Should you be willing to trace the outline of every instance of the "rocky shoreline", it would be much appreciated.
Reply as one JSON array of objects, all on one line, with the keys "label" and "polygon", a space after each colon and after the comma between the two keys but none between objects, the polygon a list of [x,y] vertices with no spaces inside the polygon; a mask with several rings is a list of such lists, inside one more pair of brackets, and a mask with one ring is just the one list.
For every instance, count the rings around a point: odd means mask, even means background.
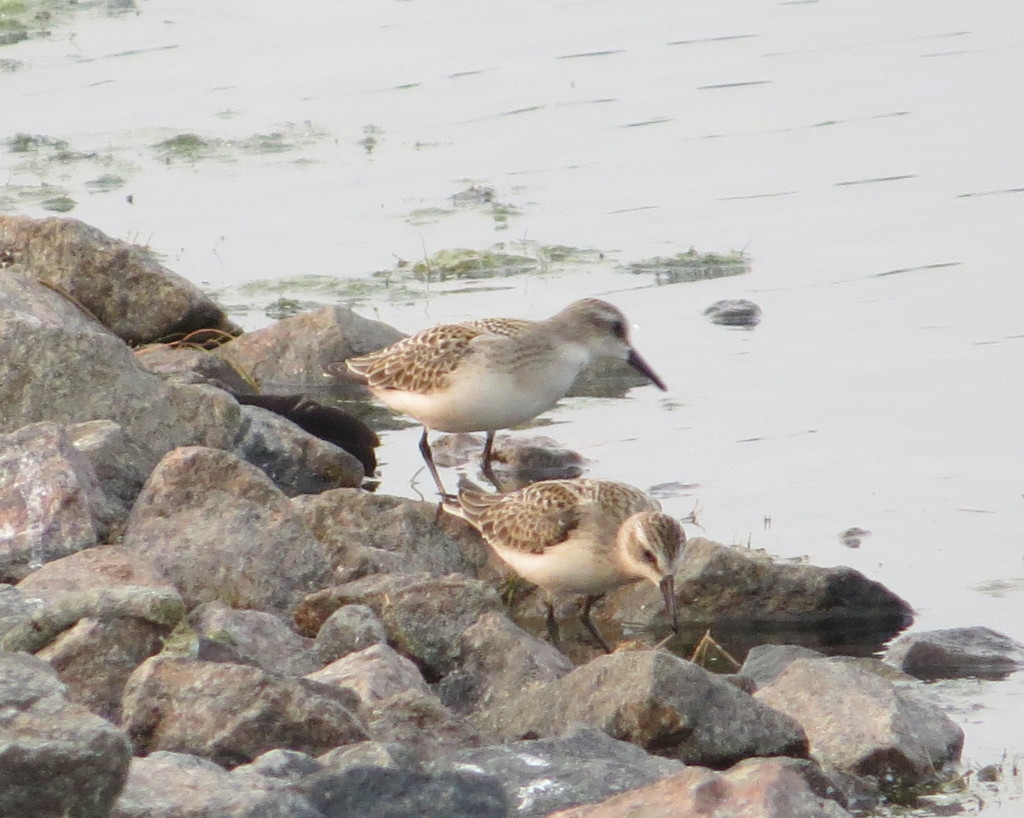
[{"label": "rocky shoreline", "polygon": [[[832,657],[794,646],[755,646],[735,674],[715,674],[637,639],[606,656],[584,645],[571,659],[518,624],[534,613],[535,595],[520,592],[511,611],[497,590],[502,573],[473,529],[427,503],[370,493],[361,460],[267,410],[235,399],[260,384],[322,384],[325,364],[371,351],[401,338],[399,331],[335,306],[305,313],[245,335],[198,289],[135,249],[74,220],[0,217],[0,606],[0,815],[145,817],[149,816],[600,816],[705,814],[837,818],[868,807],[895,791],[935,785],[955,775],[964,733],[933,701],[919,678],[1009,672],[1024,663],[1024,647],[981,628],[898,640],[885,659]],[[705,626],[870,629],[892,637],[912,619],[911,605],[854,570],[776,563],[764,555],[698,538],[689,541],[676,583],[681,618]],[[665,629],[658,591],[637,584],[610,595],[598,613],[610,628],[647,633]],[[630,386],[627,373],[600,372],[621,391]],[[209,351],[197,342],[215,336],[232,339]]]}]

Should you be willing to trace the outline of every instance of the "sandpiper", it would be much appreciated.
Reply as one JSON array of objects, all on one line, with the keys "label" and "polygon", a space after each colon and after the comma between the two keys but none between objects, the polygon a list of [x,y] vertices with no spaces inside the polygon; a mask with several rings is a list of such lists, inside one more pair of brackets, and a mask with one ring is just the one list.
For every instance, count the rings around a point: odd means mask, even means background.
[{"label": "sandpiper", "polygon": [[589,617],[593,605],[607,590],[645,579],[660,588],[674,632],[679,629],[673,577],[687,539],[679,521],[661,511],[660,503],[631,485],[611,481],[579,478],[539,482],[508,494],[489,494],[463,481],[456,501],[445,502],[445,509],[473,524],[496,554],[520,575],[547,593],[547,628],[553,643],[559,643],[553,600],[564,595],[585,595],[581,621],[607,653],[612,649]]},{"label": "sandpiper", "polygon": [[419,448],[440,493],[446,493],[435,466],[428,438],[430,430],[450,432],[487,432],[482,461],[485,475],[494,482],[490,466],[495,430],[517,426],[547,410],[566,394],[581,371],[596,357],[622,358],[664,391],[666,386],[630,344],[627,321],[617,308],[602,300],[588,298],[574,302],[552,317],[541,321],[501,318],[491,318],[437,326],[420,332],[379,351],[345,361],[349,372],[385,404],[420,421],[424,427]]}]

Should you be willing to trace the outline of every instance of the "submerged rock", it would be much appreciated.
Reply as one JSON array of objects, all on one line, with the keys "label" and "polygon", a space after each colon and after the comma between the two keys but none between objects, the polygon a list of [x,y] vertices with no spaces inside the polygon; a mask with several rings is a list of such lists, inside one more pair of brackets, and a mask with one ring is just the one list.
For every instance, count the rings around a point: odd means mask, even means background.
[{"label": "submerged rock", "polygon": [[753,327],[758,325],[762,316],[762,310],[757,304],[745,299],[728,299],[716,301],[706,308],[703,313],[707,317],[714,323],[729,326]]},{"label": "submerged rock", "polygon": [[920,679],[975,677],[999,679],[1024,666],[1024,644],[991,629],[983,627],[949,629],[905,635],[895,641],[885,654],[884,661]]}]

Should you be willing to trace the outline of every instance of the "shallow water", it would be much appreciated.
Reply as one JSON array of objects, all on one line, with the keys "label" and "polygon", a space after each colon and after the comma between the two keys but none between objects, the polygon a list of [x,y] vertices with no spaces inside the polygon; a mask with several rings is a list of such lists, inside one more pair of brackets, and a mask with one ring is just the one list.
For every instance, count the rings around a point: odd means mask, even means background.
[{"label": "shallow water", "polygon": [[[950,0],[815,2],[539,2],[307,2],[297,5],[152,0],[127,11],[86,3],[39,35],[0,51],[1,139],[19,133],[47,137],[29,151],[0,153],[0,208],[44,216],[43,202],[66,195],[73,215],[119,238],[150,245],[169,267],[220,294],[248,328],[269,323],[260,308],[282,294],[313,301],[344,300],[409,332],[443,320],[493,313],[542,318],[581,294],[607,296],[635,322],[635,343],[671,389],[638,388],[624,400],[573,399],[548,414],[544,432],[590,459],[589,474],[648,486],[689,485],[664,499],[669,511],[684,516],[699,498],[707,536],[821,564],[849,564],[893,589],[917,608],[916,630],[984,624],[1024,641],[1024,423],[1024,311],[1018,263],[1024,249],[1020,84],[1024,70],[1024,5]],[[1024,756],[1024,672],[1003,682],[944,682],[940,691],[968,733],[965,761],[976,766]],[[594,263],[542,266],[536,275],[403,288],[397,266],[454,246],[485,249],[498,241],[539,256],[548,244],[601,251]],[[691,249],[747,253],[752,272],[738,277],[664,286],[615,266]],[[382,491],[410,496],[429,489],[410,428],[385,436]],[[764,320],[752,332],[719,327],[700,313],[721,298],[749,298],[764,308]],[[361,297],[280,281],[315,274],[361,281],[381,269],[393,272]],[[1020,776],[985,798],[984,815],[1010,815],[1021,809]],[[153,146],[190,132],[206,140],[192,155]],[[854,525],[871,531],[856,550],[843,546],[838,533]],[[493,188],[493,202],[457,198],[472,185]]]}]

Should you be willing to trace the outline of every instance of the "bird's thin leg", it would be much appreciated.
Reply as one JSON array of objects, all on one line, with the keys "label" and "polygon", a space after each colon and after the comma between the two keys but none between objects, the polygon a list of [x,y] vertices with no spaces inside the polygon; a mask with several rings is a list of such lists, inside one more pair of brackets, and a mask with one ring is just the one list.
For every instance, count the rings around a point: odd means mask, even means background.
[{"label": "bird's thin leg", "polygon": [[422,435],[419,443],[419,447],[424,460],[440,494],[444,497],[450,496],[446,491],[441,480],[433,460],[432,451],[429,444],[428,436],[429,430],[424,426]]},{"label": "bird's thin leg", "polygon": [[502,490],[497,478],[491,466],[492,453],[495,435],[495,430],[487,430],[486,437],[482,457],[482,464],[481,469],[484,477],[491,482],[498,491]]},{"label": "bird's thin leg", "polygon": [[556,647],[560,647],[560,638],[559,627],[555,617],[554,605],[552,601],[548,600],[546,604],[546,624],[549,637],[552,643]]},{"label": "bird's thin leg", "polygon": [[582,622],[587,629],[593,636],[606,653],[612,653],[613,651],[609,644],[597,628],[591,618],[591,610],[593,605],[600,599],[602,595],[588,595],[585,599],[584,605],[580,617]]}]

